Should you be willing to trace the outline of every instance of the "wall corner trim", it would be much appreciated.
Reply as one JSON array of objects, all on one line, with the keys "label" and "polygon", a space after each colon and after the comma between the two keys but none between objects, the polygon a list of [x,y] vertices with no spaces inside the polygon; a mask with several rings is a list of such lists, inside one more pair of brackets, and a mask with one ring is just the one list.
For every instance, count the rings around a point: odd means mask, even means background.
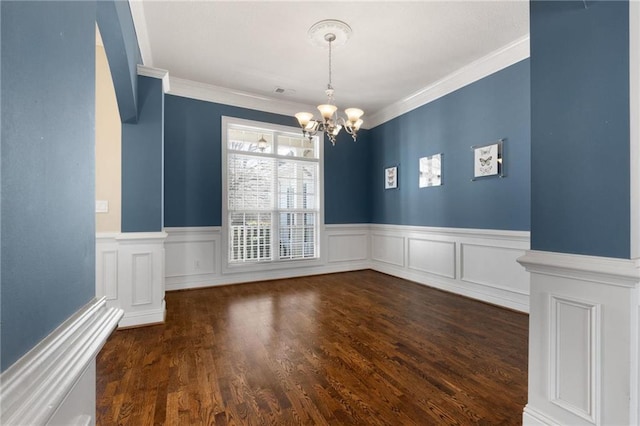
[{"label": "wall corner trim", "polygon": [[0,405],[2,409],[0,423],[4,425],[33,424],[46,424],[60,407],[86,369],[91,364],[111,333],[116,327],[123,314],[123,310],[107,307],[105,298],[94,299],[79,310],[9,368],[1,374]]},{"label": "wall corner trim", "polygon": [[169,71],[162,69],[150,67],[142,65],[137,65],[137,71],[138,75],[143,76],[160,79],[162,80],[163,91],[166,95],[170,90],[170,82]]}]

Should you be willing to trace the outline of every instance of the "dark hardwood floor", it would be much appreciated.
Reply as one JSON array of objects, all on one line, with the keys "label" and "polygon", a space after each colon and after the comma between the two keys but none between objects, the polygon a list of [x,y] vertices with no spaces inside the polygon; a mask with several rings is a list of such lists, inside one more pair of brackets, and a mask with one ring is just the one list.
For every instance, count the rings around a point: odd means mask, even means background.
[{"label": "dark hardwood floor", "polygon": [[167,319],[164,325],[114,331],[97,359],[97,424],[102,425],[122,424],[137,425],[259,424],[406,425],[521,424],[521,414],[527,398],[527,352],[528,316],[371,271],[345,273],[167,293]]}]

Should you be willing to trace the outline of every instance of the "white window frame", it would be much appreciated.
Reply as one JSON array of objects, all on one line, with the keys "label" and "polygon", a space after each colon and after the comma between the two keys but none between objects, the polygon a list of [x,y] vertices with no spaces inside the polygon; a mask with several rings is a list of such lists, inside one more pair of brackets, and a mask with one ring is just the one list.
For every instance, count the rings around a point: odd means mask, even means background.
[{"label": "white window frame", "polygon": [[[228,192],[228,125],[236,125],[268,129],[276,132],[295,133],[301,133],[300,128],[225,116],[221,116],[221,134],[222,212],[221,245],[222,273],[253,272],[259,271],[320,266],[325,263],[325,250],[324,195],[324,134],[319,132],[317,145],[318,159],[318,220],[316,241],[317,257],[309,259],[277,259],[265,261],[245,262],[229,262],[229,225]],[[272,253],[279,252],[279,247],[273,246]]]}]

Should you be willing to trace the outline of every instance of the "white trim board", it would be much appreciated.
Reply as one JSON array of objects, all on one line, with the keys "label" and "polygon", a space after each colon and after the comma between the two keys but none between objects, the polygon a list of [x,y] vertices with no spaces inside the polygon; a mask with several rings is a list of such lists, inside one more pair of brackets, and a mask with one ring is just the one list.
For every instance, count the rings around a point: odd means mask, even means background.
[{"label": "white trim board", "polygon": [[[0,423],[4,425],[45,424],[60,410],[73,413],[80,418],[92,417],[94,423],[95,405],[87,407],[69,397],[80,379],[93,364],[96,356],[117,324],[123,313],[121,309],[107,308],[106,299],[93,300],[78,311],[9,368],[1,374],[0,403],[1,408]],[[80,395],[92,392],[95,399],[95,380]],[[70,409],[62,406],[71,404]]]}]

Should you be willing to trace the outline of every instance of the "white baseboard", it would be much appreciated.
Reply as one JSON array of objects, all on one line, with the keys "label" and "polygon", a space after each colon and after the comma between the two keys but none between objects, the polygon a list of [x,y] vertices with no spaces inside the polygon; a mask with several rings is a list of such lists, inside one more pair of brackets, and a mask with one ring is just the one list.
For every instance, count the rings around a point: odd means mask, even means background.
[{"label": "white baseboard", "polygon": [[165,301],[163,300],[159,309],[148,310],[132,312],[126,312],[123,316],[118,325],[119,328],[123,328],[136,327],[144,325],[150,325],[164,323],[166,316],[166,310]]},{"label": "white baseboard", "polygon": [[0,405],[2,409],[0,415],[0,423],[4,425],[25,425],[46,424],[52,422],[59,424],[76,424],[88,420],[90,425],[95,423],[95,358],[123,314],[121,310],[107,307],[106,299],[93,300],[78,311],[5,371],[1,374]]},{"label": "white baseboard", "polygon": [[526,406],[523,413],[523,426],[559,426],[559,423],[550,418],[542,413],[528,406]]}]

